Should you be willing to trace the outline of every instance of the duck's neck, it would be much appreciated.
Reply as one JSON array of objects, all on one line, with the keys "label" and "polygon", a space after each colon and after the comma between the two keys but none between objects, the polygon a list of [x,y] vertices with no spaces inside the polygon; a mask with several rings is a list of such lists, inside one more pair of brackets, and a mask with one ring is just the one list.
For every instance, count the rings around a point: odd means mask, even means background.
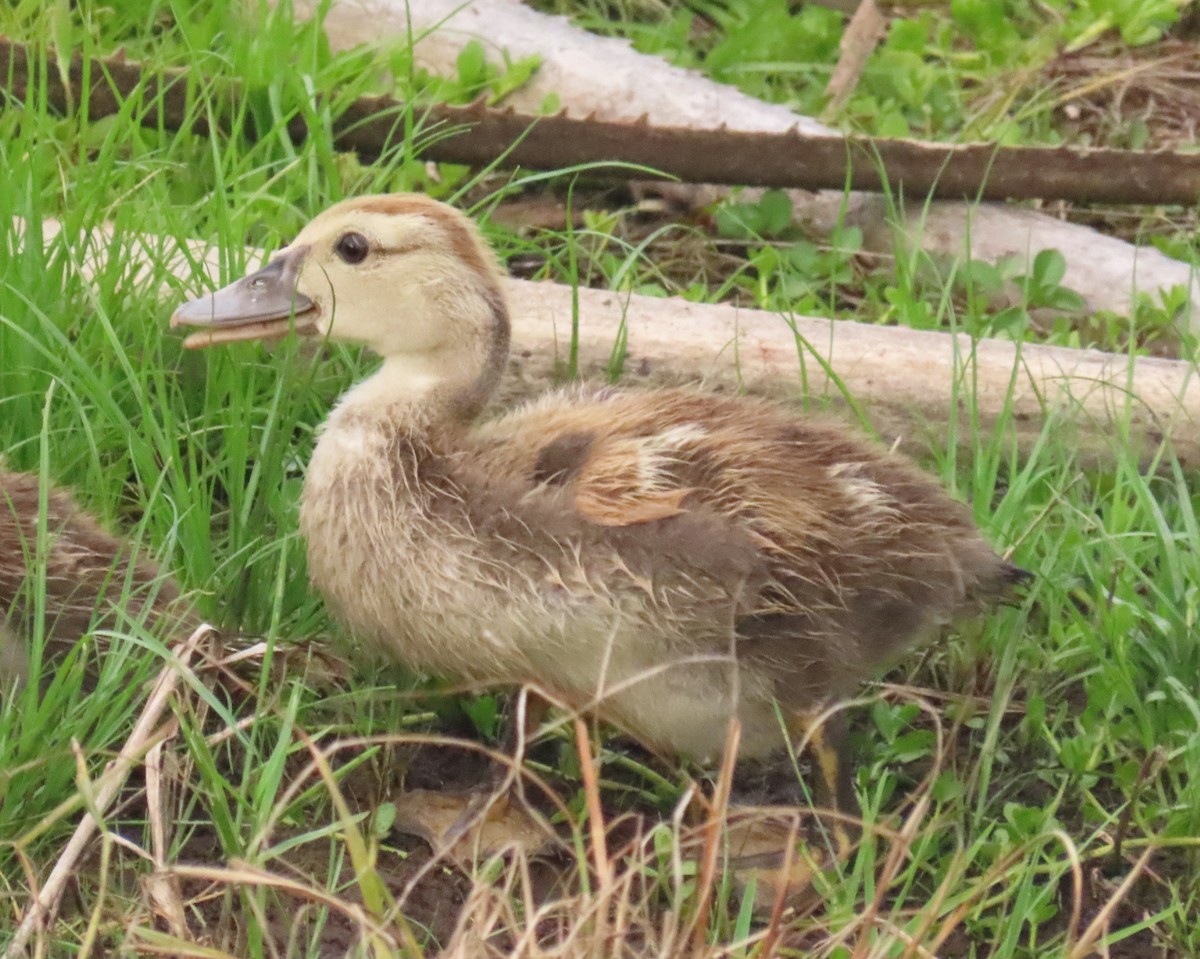
[{"label": "duck's neck", "polygon": [[[399,411],[415,421],[431,425],[466,426],[479,415],[499,383],[506,364],[510,339],[510,326],[506,304],[498,285],[491,281],[470,304],[487,318],[475,323],[462,324],[469,332],[460,337],[449,337],[440,347],[416,354],[384,352],[383,363],[376,373],[350,390],[339,403],[337,410],[369,415],[374,411],[387,410],[389,417]],[[453,312],[472,312],[456,302]]]},{"label": "duck's neck", "polygon": [[[468,422],[454,416],[452,393],[445,378],[435,375],[426,363],[418,366],[401,358],[386,359],[379,370],[344,394],[323,425],[309,464],[305,482],[305,500],[309,504],[301,513],[307,529],[321,517],[312,504],[354,502],[354,510],[370,510],[382,503],[390,510],[400,498],[410,506],[440,492],[423,479],[431,462],[440,461],[457,446]],[[344,515],[335,508],[330,515]]]},{"label": "duck's neck", "polygon": [[399,410],[416,414],[432,405],[440,406],[451,385],[446,374],[426,358],[400,355],[385,358],[377,371],[348,390],[337,404],[337,410],[357,414],[386,412],[389,417]]},{"label": "duck's neck", "polygon": [[331,418],[331,423],[343,418],[384,420],[396,426],[410,426],[416,432],[445,428],[453,430],[466,427],[477,416],[492,390],[495,378],[485,373],[464,373],[461,369],[427,356],[415,357],[402,355],[386,357],[378,370],[344,394]]}]

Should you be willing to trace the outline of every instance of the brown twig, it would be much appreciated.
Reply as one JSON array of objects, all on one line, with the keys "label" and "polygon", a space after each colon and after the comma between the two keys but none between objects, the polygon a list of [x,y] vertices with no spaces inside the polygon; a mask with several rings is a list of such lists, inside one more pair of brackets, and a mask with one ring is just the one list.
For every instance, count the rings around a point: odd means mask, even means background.
[{"label": "brown twig", "polygon": [[874,0],[861,0],[848,25],[839,44],[840,55],[825,91],[828,100],[824,112],[825,116],[835,115],[856,87],[868,60],[886,31],[888,21]]},{"label": "brown twig", "polygon": [[165,777],[163,772],[165,740],[160,740],[147,752],[145,764],[146,801],[148,818],[151,829],[151,850],[154,872],[144,880],[144,886],[156,912],[165,922],[172,935],[182,938],[187,934],[186,916],[179,885],[176,878],[167,874],[168,836],[167,796],[163,786]]},{"label": "brown twig", "polygon": [[1071,948],[1066,959],[1080,959],[1091,954],[1092,946],[1112,920],[1113,913],[1126,898],[1138,879],[1148,866],[1155,849],[1152,845],[1144,851],[1125,878],[1101,908],[1077,942]]},{"label": "brown twig", "polygon": [[587,804],[589,827],[593,856],[599,888],[603,890],[608,889],[612,882],[612,868],[607,852],[607,846],[604,817],[600,799],[597,774],[590,739],[590,733],[586,723],[582,717],[576,717],[574,722],[576,741],[581,771],[581,776]]},{"label": "brown twig", "polygon": [[740,723],[735,716],[729,724],[722,762],[715,786],[712,801],[704,827],[704,843],[696,899],[696,916],[691,941],[693,955],[702,956],[707,936],[708,918],[715,881],[717,861],[721,845],[722,828],[727,820],[728,808],[741,733]]},{"label": "brown twig", "polygon": [[[776,889],[768,924],[763,937],[759,955],[764,959],[772,959],[775,953],[775,948],[783,934],[783,916],[788,903],[789,885],[788,881],[780,881]],[[784,849],[780,877],[790,877],[799,837],[799,819],[794,817],[791,821]]]},{"label": "brown twig", "polygon": [[170,868],[170,874],[182,880],[199,880],[236,886],[248,886],[277,889],[287,894],[319,904],[342,914],[375,941],[386,943],[389,948],[403,950],[409,945],[379,918],[360,905],[299,880],[277,875],[255,866],[235,859],[230,861],[227,867],[176,865]]},{"label": "brown twig", "polygon": [[1163,757],[1162,747],[1155,746],[1143,759],[1134,783],[1129,792],[1127,802],[1120,815],[1114,834],[1112,860],[1117,864],[1122,858],[1123,843],[1127,834],[1134,810],[1140,798],[1144,787],[1151,778],[1151,773]]}]

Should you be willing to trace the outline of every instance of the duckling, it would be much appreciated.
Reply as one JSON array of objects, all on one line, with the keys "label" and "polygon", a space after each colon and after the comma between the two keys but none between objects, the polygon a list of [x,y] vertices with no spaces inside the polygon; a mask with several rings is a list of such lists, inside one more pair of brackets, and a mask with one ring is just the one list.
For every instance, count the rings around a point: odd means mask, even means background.
[{"label": "duckling", "polygon": [[[129,543],[107,532],[63,490],[51,489],[47,494],[45,573],[45,637],[50,656],[61,655],[91,629],[118,629],[135,620],[156,631],[194,629],[200,622],[193,609],[181,599],[177,585],[146,559],[136,557]],[[27,678],[28,670],[22,637],[33,633],[36,613],[32,593],[40,514],[40,485],[38,476],[0,470],[0,693]]]},{"label": "duckling", "polygon": [[[312,581],[353,633],[419,670],[490,684],[531,684],[620,728],[655,752],[711,763],[722,755],[731,719],[740,720],[740,757],[768,756],[897,652],[1004,593],[1021,573],[986,544],[966,508],[908,460],[877,446],[836,421],[798,415],[765,401],[682,388],[636,391],[582,386],[555,391],[493,419],[481,415],[507,364],[510,322],[494,256],[469,218],[428,197],[398,194],[347,199],[319,215],[261,270],[177,309],[171,324],[200,328],[185,339],[187,348],[296,334],[364,345],[383,357],[380,369],[344,394],[324,424],[307,470],[300,510]],[[819,770],[829,790],[848,801],[834,755]]]}]

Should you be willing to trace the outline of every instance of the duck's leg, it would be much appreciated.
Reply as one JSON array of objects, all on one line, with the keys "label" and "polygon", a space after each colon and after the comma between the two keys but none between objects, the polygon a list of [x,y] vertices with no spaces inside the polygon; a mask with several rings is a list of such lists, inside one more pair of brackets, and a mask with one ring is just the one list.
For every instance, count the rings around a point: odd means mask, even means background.
[{"label": "duck's leg", "polygon": [[847,755],[848,725],[843,711],[805,710],[792,713],[788,721],[788,729],[795,742],[805,743],[814,765],[816,774],[813,785],[813,792],[818,808],[829,810],[833,814],[827,830],[833,841],[833,850],[840,860],[847,858],[854,847],[859,809],[853,786],[853,765]]},{"label": "duck's leg", "polygon": [[787,730],[793,742],[803,745],[813,764],[812,795],[819,825],[803,829],[800,811],[781,809],[769,817],[751,815],[730,827],[731,866],[735,880],[744,888],[754,882],[756,911],[767,915],[781,903],[804,912],[821,901],[813,882],[815,871],[823,871],[836,862],[847,860],[855,847],[859,816],[852,780],[852,766],[846,754],[847,726],[842,711],[828,714],[818,709],[786,713]]},{"label": "duck's leg", "polygon": [[493,771],[493,784],[496,789],[507,788],[514,775],[519,783],[519,766],[528,749],[528,745],[549,715],[552,703],[533,689],[526,686],[519,688],[513,696],[501,746],[503,753],[512,758],[512,764],[495,764]]}]

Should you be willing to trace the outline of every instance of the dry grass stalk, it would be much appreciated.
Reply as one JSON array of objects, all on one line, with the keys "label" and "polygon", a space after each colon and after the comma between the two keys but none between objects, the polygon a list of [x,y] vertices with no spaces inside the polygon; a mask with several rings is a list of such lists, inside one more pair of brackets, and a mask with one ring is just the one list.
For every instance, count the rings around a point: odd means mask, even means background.
[{"label": "dry grass stalk", "polygon": [[64,889],[77,868],[79,860],[98,826],[98,817],[105,813],[117,796],[135,765],[166,734],[159,727],[159,721],[179,683],[201,646],[214,633],[211,627],[203,624],[187,638],[171,647],[172,657],[162,667],[139,718],[116,758],[110,762],[95,783],[92,801],[43,885],[29,906],[6,952],[6,959],[20,959],[26,954],[26,947],[35,932],[48,924],[57,910]]},{"label": "dry grass stalk", "polygon": [[[657,901],[662,894],[655,886],[654,876],[662,877],[651,834],[640,833],[613,857],[621,865],[607,884],[584,885],[577,876],[570,884],[576,891],[557,898],[538,898],[524,857],[515,858],[497,883],[476,883],[469,894],[454,935],[442,955],[443,959],[648,959],[687,956],[704,959],[727,955],[728,946],[712,946],[702,941],[689,946],[687,937],[681,935],[676,912]],[[678,902],[681,888],[675,886],[669,897]],[[679,845],[687,845],[689,838],[676,836]],[[578,862],[575,868],[583,871],[587,865]]]},{"label": "dry grass stalk", "polygon": [[602,890],[612,884],[612,870],[607,851],[605,821],[601,803],[595,759],[591,748],[589,728],[582,717],[576,717],[574,721],[576,741],[582,779],[585,792],[593,858],[598,884]]},{"label": "dry grass stalk", "polygon": [[187,927],[182,895],[177,881],[167,873],[168,847],[167,805],[169,796],[164,784],[168,778],[164,775],[165,741],[159,741],[147,753],[145,764],[146,802],[151,831],[151,855],[154,871],[144,879],[143,887],[156,913],[164,922],[172,935],[182,938],[186,935]]},{"label": "dry grass stalk", "polygon": [[[934,760],[924,779],[915,792],[912,809],[905,818],[901,829],[892,842],[876,885],[875,897],[867,906],[861,917],[861,927],[868,933],[881,912],[884,898],[900,871],[903,860],[910,850],[922,824],[926,821],[932,802],[933,785],[941,772],[948,748],[944,734],[940,713],[923,699],[916,697],[915,702],[930,719],[937,738],[933,754]],[[862,935],[854,953],[854,959],[866,959],[869,940],[868,935]]]},{"label": "dry grass stalk", "polygon": [[721,842],[722,828],[728,821],[729,802],[741,733],[740,724],[735,716],[730,722],[721,765],[703,830],[703,841],[694,925],[691,937],[693,955],[702,955],[707,938],[708,922]]},{"label": "dry grass stalk", "polygon": [[1061,830],[1056,830],[1054,834],[1060,841],[1071,865],[1072,885],[1072,908],[1067,928],[1067,942],[1075,940],[1082,917],[1084,889],[1084,881],[1082,865],[1076,844],[1067,833]]},{"label": "dry grass stalk", "polygon": [[214,867],[177,864],[169,868],[169,874],[178,880],[185,881],[199,880],[231,887],[243,886],[274,889],[299,899],[311,901],[341,914],[353,922],[362,935],[364,943],[370,943],[377,956],[381,950],[390,950],[398,954],[417,956],[421,952],[411,953],[402,931],[392,927],[385,921],[372,915],[363,906],[299,880],[283,876],[233,859],[226,867]]},{"label": "dry grass stalk", "polygon": [[[933,783],[951,746],[939,727],[933,768],[911,798],[912,805],[898,833],[873,828],[867,840],[882,844],[875,876],[876,895],[853,921],[840,928],[823,928],[823,920],[789,914],[779,893],[768,921],[744,941],[714,943],[706,932],[705,917],[718,914],[714,897],[717,851],[727,845],[727,775],[720,775],[705,820],[692,829],[681,825],[683,806],[678,811],[669,860],[661,844],[663,824],[629,830],[628,821],[604,820],[592,805],[592,823],[601,823],[608,835],[593,841],[593,849],[607,849],[606,866],[593,870],[600,881],[585,882],[589,864],[581,859],[568,862],[553,894],[535,880],[528,855],[518,850],[500,870],[494,860],[476,872],[453,936],[442,955],[447,959],[632,959],[722,959],[737,954],[766,958],[798,947],[823,954],[840,944],[861,959],[897,954],[909,959],[933,956],[974,909],[1008,881],[1012,869],[1029,850],[1021,849],[980,876],[971,876],[971,862],[960,852],[917,912],[893,903],[893,891],[904,886],[903,863],[928,822]],[[273,890],[284,900],[334,912],[357,934],[360,946],[373,956],[417,956],[425,947],[415,942],[395,906],[380,913],[355,900],[358,893],[330,891],[321,878],[307,879],[281,859],[265,867],[232,860],[225,868],[164,864],[166,823],[154,824],[163,791],[149,780],[166,775],[148,758],[147,787],[151,810],[151,854],[157,871],[178,890],[181,883],[209,882],[210,887],[172,905],[192,913],[201,901],[244,887]],[[1074,888],[1073,904],[1065,935],[1073,959],[1095,946],[1149,860],[1149,851],[1080,935],[1084,875],[1078,853],[1066,837],[1056,833],[1070,859]],[[167,923],[165,932],[134,923],[127,944],[139,955],[224,956],[216,945],[197,938],[196,930],[173,924],[150,893],[154,916]],[[361,749],[369,741],[360,739],[314,745],[308,772],[295,776],[273,806],[280,811],[315,780],[324,779],[326,790],[337,786],[326,777],[331,757],[346,749]],[[259,835],[248,848],[267,851],[270,837]],[[589,786],[585,775],[583,788],[598,802],[598,780]],[[90,906],[94,925],[101,912],[102,897]],[[786,850],[795,846],[798,820],[794,820]],[[580,758],[594,769],[589,742]],[[281,943],[272,947],[280,957],[294,954]],[[272,921],[269,909],[257,919],[266,929]],[[958,902],[948,916],[942,911],[952,895]],[[685,861],[696,863],[694,874],[680,867]],[[455,743],[447,737],[415,737]],[[294,917],[298,910],[285,906],[285,914]]]},{"label": "dry grass stalk", "polygon": [[[775,948],[784,933],[784,916],[788,906],[788,883],[780,882],[777,886],[768,923],[764,933],[760,955],[765,959],[771,959],[775,953]],[[781,869],[782,876],[788,876],[792,873],[799,837],[799,818],[794,818],[787,833]]]},{"label": "dry grass stalk", "polygon": [[1126,877],[1101,908],[1067,955],[1067,959],[1082,959],[1093,954],[1093,946],[1100,937],[1109,928],[1115,911],[1128,895],[1139,878],[1148,866],[1156,848],[1151,846],[1146,848]]},{"label": "dry grass stalk", "polygon": [[1200,127],[1200,62],[1197,58],[1195,41],[1167,39],[1136,49],[1113,43],[1103,48],[1091,47],[1076,53],[1066,53],[1050,62],[1032,82],[1036,84],[1054,83],[1062,89],[1051,105],[1069,130],[1098,142],[1126,142],[1132,120],[1144,123],[1150,142],[1159,147],[1189,148],[1195,144]]}]

